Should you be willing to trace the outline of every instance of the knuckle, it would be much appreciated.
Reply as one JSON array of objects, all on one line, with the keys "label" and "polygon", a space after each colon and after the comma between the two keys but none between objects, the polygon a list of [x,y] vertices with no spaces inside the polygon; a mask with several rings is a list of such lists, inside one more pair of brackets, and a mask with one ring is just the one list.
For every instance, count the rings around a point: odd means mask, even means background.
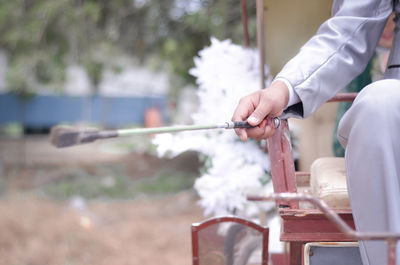
[{"label": "knuckle", "polygon": [[269,94],[263,93],[260,99],[260,100],[263,104],[267,104],[273,101],[273,100]]},{"label": "knuckle", "polygon": [[253,115],[259,116],[257,117],[263,116],[263,113],[261,109],[256,109],[253,113]]},{"label": "knuckle", "polygon": [[248,96],[244,97],[239,100],[239,103],[240,105],[245,104],[248,102]]}]

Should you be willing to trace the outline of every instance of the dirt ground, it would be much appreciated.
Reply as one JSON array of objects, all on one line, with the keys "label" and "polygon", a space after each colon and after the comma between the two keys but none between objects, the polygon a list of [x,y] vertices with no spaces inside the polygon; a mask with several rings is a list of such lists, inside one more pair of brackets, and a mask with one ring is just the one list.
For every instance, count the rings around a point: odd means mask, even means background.
[{"label": "dirt ground", "polygon": [[109,163],[114,164],[133,179],[156,178],[157,173],[166,168],[175,173],[185,167],[179,174],[184,174],[198,167],[198,163],[189,157],[172,160],[160,159],[150,155],[118,152],[103,152],[104,146],[96,145],[83,146],[76,149],[55,150],[47,144],[47,140],[42,138],[32,138],[23,143],[14,140],[0,141],[0,265],[79,265],[83,264],[110,265],[162,264],[167,265],[191,264],[191,242],[190,225],[205,219],[200,208],[196,203],[198,198],[193,190],[188,189],[150,196],[144,195],[128,199],[106,198],[85,199],[81,197],[65,199],[54,198],[43,193],[40,187],[64,179],[64,175],[59,173],[56,167],[81,168],[87,172],[95,171],[97,163]]},{"label": "dirt ground", "polygon": [[0,201],[0,265],[44,265],[48,264],[57,265],[71,264],[76,265],[86,264],[107,265],[113,264],[124,265],[161,264],[170,265],[191,264],[191,248],[190,225],[203,219],[202,211],[195,203],[195,198],[191,192],[186,192],[165,198],[151,199],[141,199],[130,202],[93,202],[88,204],[85,210],[74,209],[66,203],[29,197],[14,196]]}]

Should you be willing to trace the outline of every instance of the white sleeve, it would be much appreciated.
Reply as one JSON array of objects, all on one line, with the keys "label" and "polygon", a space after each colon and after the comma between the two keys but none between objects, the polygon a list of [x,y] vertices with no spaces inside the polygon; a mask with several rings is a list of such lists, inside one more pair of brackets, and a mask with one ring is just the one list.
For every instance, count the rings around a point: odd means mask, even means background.
[{"label": "white sleeve", "polygon": [[288,80],[282,77],[281,77],[274,79],[273,83],[274,82],[276,81],[280,81],[282,82],[287,86],[289,94],[289,100],[287,105],[286,108],[295,104],[301,101],[300,98],[295,91],[293,87]]},{"label": "white sleeve", "polygon": [[307,117],[326,101],[330,99],[363,71],[374,51],[388,18],[393,11],[393,0],[335,0],[333,8],[333,17],[322,24],[315,36],[306,43],[295,57],[288,62],[276,77],[287,79],[301,100],[301,116]]}]

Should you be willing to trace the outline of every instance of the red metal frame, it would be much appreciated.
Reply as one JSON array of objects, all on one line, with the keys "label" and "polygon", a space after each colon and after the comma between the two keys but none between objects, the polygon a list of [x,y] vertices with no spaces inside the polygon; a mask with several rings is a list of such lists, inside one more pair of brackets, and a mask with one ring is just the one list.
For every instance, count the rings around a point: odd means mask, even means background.
[{"label": "red metal frame", "polygon": [[[281,120],[281,124],[279,128],[277,128],[275,133],[268,139],[268,147],[271,164],[271,172],[273,183],[275,193],[288,192],[293,193],[297,193],[296,180],[296,176],[306,176],[310,174],[309,172],[295,172],[294,163],[292,153],[289,128],[287,120]],[[357,95],[357,93],[339,93],[328,102],[349,101],[353,101]],[[282,201],[277,201],[277,207],[282,208],[298,209],[299,205],[298,201],[292,201],[288,202]],[[343,214],[347,214],[349,211],[343,211]]]},{"label": "red metal frame", "polygon": [[[285,200],[282,198],[276,200],[278,212],[282,219],[281,241],[290,242],[290,265],[301,265],[302,246],[307,242],[320,241],[332,241],[341,242],[355,240],[336,228],[331,222],[320,210],[312,209],[299,209],[299,200]],[[309,172],[295,172],[291,146],[289,128],[287,120],[282,120],[281,125],[272,136],[268,140],[268,147],[271,164],[271,174],[275,193],[297,193],[296,181],[296,177],[309,175]],[[335,211],[346,223],[349,227],[354,228],[354,223],[351,211],[350,209],[335,209]],[[330,100],[330,102],[343,101],[353,101],[357,94],[355,93],[348,93],[344,94],[339,94]]]},{"label": "red metal frame", "polygon": [[[274,192],[276,193],[287,192],[296,193],[297,191],[295,179],[295,172],[294,163],[292,155],[289,131],[288,124],[287,120],[281,120],[281,124],[276,130],[274,134],[268,140],[268,147],[271,164],[271,173],[273,182]],[[280,208],[285,208],[287,207],[297,209],[299,208],[299,203],[294,201],[290,202],[284,201],[277,201],[277,206]]]},{"label": "red metal frame", "polygon": [[[396,246],[399,239],[400,241],[400,234],[388,233],[367,232],[360,233],[355,230],[351,209],[338,209],[332,210],[323,202],[310,195],[301,194],[297,194],[296,183],[296,177],[309,175],[309,172],[295,172],[291,149],[288,124],[286,120],[282,120],[280,128],[278,128],[272,137],[268,139],[268,144],[271,163],[271,173],[275,193],[267,196],[248,196],[248,199],[252,201],[275,200],[277,205],[279,214],[283,220],[282,224],[281,241],[285,241],[290,243],[290,259],[289,264],[294,265],[298,265],[302,264],[302,248],[305,243],[316,241],[320,242],[323,241],[340,242],[364,240],[385,240],[388,246],[388,265],[396,265]],[[357,95],[356,93],[350,93],[346,94],[338,94],[328,102],[347,101],[353,101]],[[299,201],[307,201],[315,205],[319,209],[313,209],[309,208],[303,209],[299,209]]]},{"label": "red metal frame", "polygon": [[354,229],[354,227],[349,226],[347,222],[341,218],[339,214],[335,211],[329,208],[327,204],[322,201],[311,195],[291,193],[281,193],[279,194],[276,193],[263,196],[248,196],[248,200],[253,201],[262,201],[273,200],[278,201],[282,200],[289,201],[306,201],[311,203],[319,209],[320,213],[323,213],[326,218],[334,225],[337,230],[344,234],[345,237],[353,241],[366,240],[381,240],[386,241],[388,248],[388,253],[387,251],[388,259],[388,265],[396,265],[396,247],[397,243],[400,239],[400,233],[384,232],[359,232]]},{"label": "red metal frame", "polygon": [[[280,193],[284,192],[295,193],[297,192],[296,181],[296,177],[301,176],[306,176],[310,174],[309,172],[295,172],[294,163],[292,153],[289,128],[287,120],[281,120],[281,125],[277,128],[275,132],[268,140],[268,147],[271,164],[271,174],[275,193]],[[339,93],[328,102],[347,101],[353,101],[358,93]],[[299,205],[298,201],[281,201],[277,200],[277,206],[281,209],[299,209]],[[348,214],[349,210],[339,210],[337,211],[343,214]],[[286,212],[290,214],[290,211]]]},{"label": "red metal frame", "polygon": [[218,217],[209,219],[200,223],[196,223],[192,224],[191,228],[192,236],[192,251],[193,265],[199,265],[199,251],[198,232],[212,225],[225,222],[232,222],[241,224],[245,226],[250,227],[258,231],[263,234],[262,257],[262,265],[268,265],[268,247],[269,233],[269,229],[247,220],[238,217],[230,216],[225,217]]}]

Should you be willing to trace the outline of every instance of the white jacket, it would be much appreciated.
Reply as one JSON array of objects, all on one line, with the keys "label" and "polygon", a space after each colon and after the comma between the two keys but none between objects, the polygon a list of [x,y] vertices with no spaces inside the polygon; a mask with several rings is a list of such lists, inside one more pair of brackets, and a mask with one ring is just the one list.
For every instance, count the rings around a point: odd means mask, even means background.
[{"label": "white jacket", "polygon": [[300,98],[301,102],[288,108],[286,112],[298,116],[307,117],[326,101],[331,98],[362,72],[373,54],[388,18],[393,11],[395,12],[396,32],[387,69],[385,73],[385,78],[393,78],[400,79],[400,25],[399,21],[400,5],[400,0],[336,0],[332,8],[332,17],[321,25],[316,35],[305,44],[297,55],[286,64],[276,78],[283,78],[288,80]]}]

